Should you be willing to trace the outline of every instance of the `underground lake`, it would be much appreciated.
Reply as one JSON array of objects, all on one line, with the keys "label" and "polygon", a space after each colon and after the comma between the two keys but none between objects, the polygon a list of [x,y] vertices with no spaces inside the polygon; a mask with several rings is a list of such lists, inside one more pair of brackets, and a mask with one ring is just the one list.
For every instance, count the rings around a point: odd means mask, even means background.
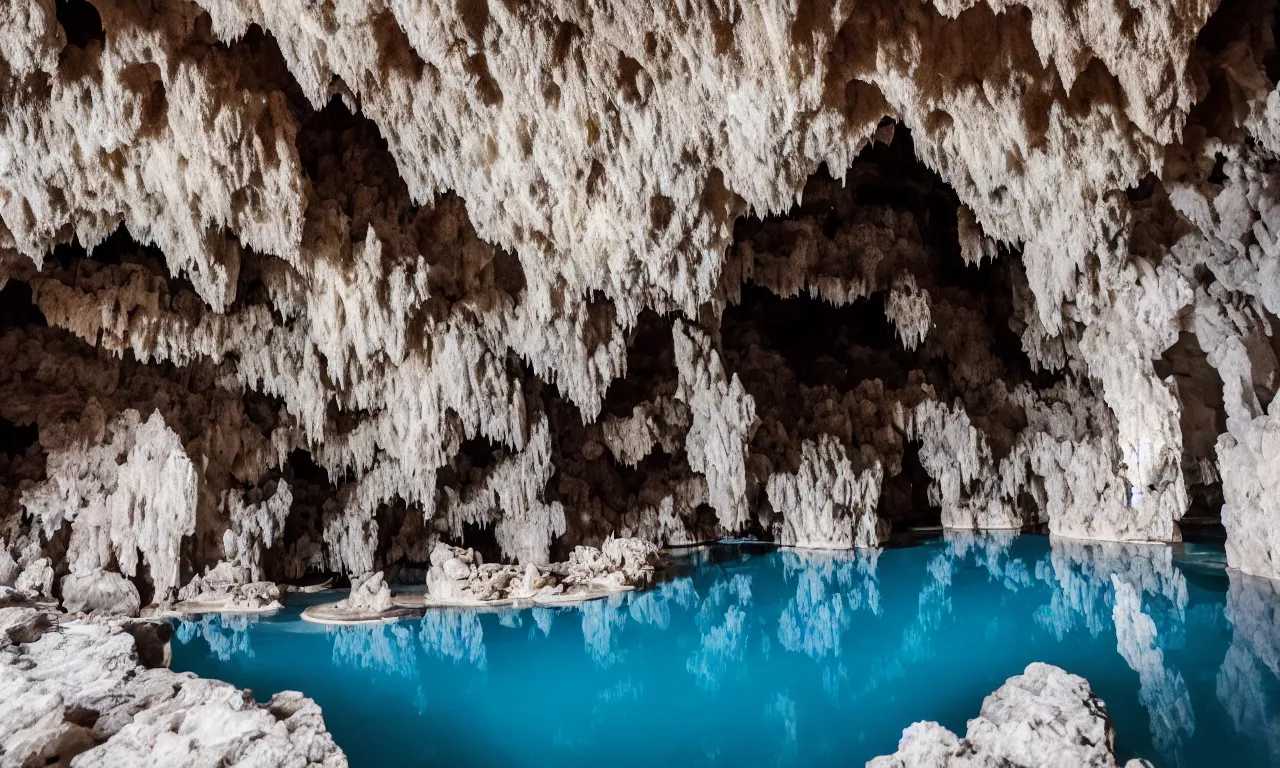
[{"label": "underground lake", "polygon": [[950,533],[887,549],[826,554],[745,543],[725,543],[674,552],[669,576],[652,589],[562,608],[430,611],[420,618],[340,628],[301,621],[302,608],[334,597],[332,593],[291,598],[277,614],[255,617],[212,614],[176,623],[172,667],[250,688],[260,702],[279,690],[300,690],[321,704],[327,725],[353,765],[854,765],[894,750],[904,728],[915,721],[934,720],[961,734],[988,694],[1036,660],[1087,678],[1114,718],[1118,759],[1142,757],[1162,766],[1265,766],[1280,763],[1280,596],[1274,583],[1227,570],[1220,546],[1210,543],[1171,546],[1069,541],[1034,535]]}]

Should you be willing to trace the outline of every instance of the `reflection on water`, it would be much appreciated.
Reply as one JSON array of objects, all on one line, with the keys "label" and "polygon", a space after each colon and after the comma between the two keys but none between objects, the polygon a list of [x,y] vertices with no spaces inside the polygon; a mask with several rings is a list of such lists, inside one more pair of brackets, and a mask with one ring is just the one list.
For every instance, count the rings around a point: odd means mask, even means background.
[{"label": "reflection on water", "polygon": [[1224,709],[1228,712],[1237,731],[1251,739],[1258,751],[1280,760],[1280,708],[1274,688],[1269,685],[1280,677],[1280,585],[1273,581],[1249,576],[1234,571],[1229,574],[1230,581],[1225,612],[1232,626],[1232,641],[1217,677],[1217,695]]},{"label": "reflection on water", "polygon": [[250,641],[248,630],[249,625],[258,621],[259,617],[253,614],[227,614],[223,615],[207,615],[198,619],[179,622],[175,632],[175,641],[185,645],[198,636],[204,640],[211,655],[221,661],[228,661],[236,657],[244,659],[253,658],[254,654]]},{"label": "reflection on water", "polygon": [[[478,612],[471,610],[444,610],[428,612],[420,621],[419,639],[423,648],[429,656],[459,664],[469,665],[480,671],[487,669],[487,661],[483,629]],[[376,625],[380,627],[399,627],[397,623]],[[340,633],[346,628],[339,628]]]},{"label": "reflection on water", "polygon": [[180,623],[175,636],[175,667],[231,680],[265,697],[283,688],[299,688],[320,701],[331,729],[355,765],[594,764],[650,765],[656,762],[760,764],[854,763],[893,750],[905,725],[929,718],[961,733],[987,694],[1034,659],[1051,662],[1089,679],[1114,716],[1120,757],[1144,756],[1160,764],[1189,766],[1215,762],[1228,749],[1236,766],[1280,763],[1280,591],[1274,583],[1224,571],[1220,554],[1193,547],[1079,542],[1027,536],[952,534],[908,548],[844,553],[782,551],[725,545],[690,552],[675,577],[650,590],[571,607],[489,612],[435,610],[419,620],[350,627],[316,627],[297,621],[298,604],[264,619],[214,616]]},{"label": "reflection on water", "polygon": [[417,678],[416,654],[412,651],[415,641],[413,629],[405,623],[362,625],[326,628],[332,638],[332,662],[334,666],[356,670],[373,671],[388,675],[395,675],[408,679]]},{"label": "reflection on water", "polygon": [[1157,643],[1156,622],[1142,610],[1142,604],[1138,591],[1118,574],[1113,574],[1114,604],[1113,613],[1118,651],[1130,668],[1139,674],[1140,698],[1150,717],[1150,728],[1157,749],[1164,755],[1176,755],[1172,748],[1194,731],[1195,723],[1188,690],[1181,673],[1165,665],[1163,651]]}]

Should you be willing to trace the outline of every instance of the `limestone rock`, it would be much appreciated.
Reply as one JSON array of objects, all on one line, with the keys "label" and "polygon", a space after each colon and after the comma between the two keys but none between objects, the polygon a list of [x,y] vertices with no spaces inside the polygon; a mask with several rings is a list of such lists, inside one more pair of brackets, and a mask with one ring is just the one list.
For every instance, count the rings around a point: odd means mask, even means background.
[{"label": "limestone rock", "polygon": [[196,473],[177,434],[168,428],[158,412],[144,422],[137,411],[130,410],[97,434],[95,443],[75,445],[49,456],[49,480],[23,495],[23,505],[49,535],[69,520],[72,530],[68,556],[71,573],[85,576],[112,568],[129,577],[137,576],[140,557],[149,570],[159,602],[171,600],[177,588],[180,570],[179,551],[183,537],[194,532],[197,500]]},{"label": "limestone rock", "polygon": [[1268,415],[1242,425],[1240,438],[1231,433],[1220,437],[1217,445],[1225,502],[1222,511],[1222,519],[1228,533],[1226,548],[1229,565],[1248,574],[1280,579],[1280,418]]},{"label": "limestone rock", "polygon": [[281,692],[264,705],[231,685],[157,667],[140,666],[134,635],[118,624],[70,622],[54,632],[58,619],[44,611],[25,607],[0,607],[0,721],[6,723],[0,742],[6,764],[69,764],[97,766],[164,764],[196,765],[226,763],[265,766],[288,765],[346,766],[346,759],[325,728],[319,707],[297,692]]},{"label": "limestone rock", "polygon": [[14,588],[20,591],[30,591],[47,597],[52,596],[52,587],[54,575],[49,559],[41,558],[30,563],[19,575],[13,584]]},{"label": "limestone rock", "polygon": [[62,579],[61,586],[63,606],[68,613],[82,612],[109,615],[136,616],[141,606],[140,597],[136,587],[120,574],[108,571],[71,573]]},{"label": "limestone rock", "polygon": [[[1086,680],[1039,661],[1028,666],[1023,674],[1013,677],[984,700],[979,716],[969,721],[967,735],[962,738],[933,722],[917,722],[905,730],[897,753],[868,761],[868,768],[900,768],[946,766],[1096,766],[1100,768],[1117,765],[1114,755],[1114,729],[1102,700],[1093,694]],[[1138,768],[1144,763],[1130,760],[1129,767]]]},{"label": "limestone rock", "polygon": [[877,460],[863,472],[856,472],[842,445],[832,437],[824,434],[817,443],[807,441],[803,444],[800,469],[796,474],[780,473],[770,478],[767,488],[770,504],[782,514],[783,521],[778,540],[782,545],[823,549],[849,549],[855,547],[876,547],[888,538],[888,523],[875,515],[884,471]]},{"label": "limestone rock", "polygon": [[540,565],[529,563],[523,565],[485,564],[481,556],[473,550],[438,543],[432,552],[430,569],[426,578],[428,604],[436,605],[489,603],[504,604],[519,600],[540,603],[568,603],[591,599],[650,584],[654,579],[655,571],[664,565],[656,547],[649,541],[633,538],[609,538],[599,547],[576,546],[567,561]]},{"label": "limestone rock", "polygon": [[[1225,504],[1232,565],[1276,576],[1269,433],[1280,377],[1275,319],[1280,312],[1280,102],[1269,3],[1172,0],[1136,13],[1123,4],[1020,0],[586,4],[554,0],[514,4],[392,0],[317,6],[298,0],[205,0],[176,4],[35,1],[0,9],[0,434],[0,580],[112,610],[132,606],[124,581],[162,606],[225,562],[240,569],[213,592],[331,572],[345,578],[422,566],[439,540],[490,528],[505,559],[538,566],[614,536],[672,545],[745,532],[845,547],[880,539],[879,522],[937,525],[962,530],[1046,525],[1058,537],[1177,542],[1186,512]],[[841,477],[831,504],[808,479]],[[110,595],[83,588],[101,573]]]},{"label": "limestone rock", "polygon": [[177,610],[190,613],[211,612],[264,612],[277,610],[282,607],[280,602],[281,592],[279,585],[268,581],[250,581],[248,571],[223,560],[203,576],[195,575],[178,593]]},{"label": "limestone rock", "polygon": [[366,574],[357,578],[353,578],[349,596],[335,604],[339,610],[363,614],[376,614],[392,609],[391,592],[380,571],[370,574]]}]

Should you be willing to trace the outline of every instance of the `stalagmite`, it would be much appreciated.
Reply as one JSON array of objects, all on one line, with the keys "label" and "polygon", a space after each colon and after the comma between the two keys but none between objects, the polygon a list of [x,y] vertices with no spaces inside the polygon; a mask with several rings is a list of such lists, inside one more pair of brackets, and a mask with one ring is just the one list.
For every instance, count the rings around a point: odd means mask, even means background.
[{"label": "stalagmite", "polygon": [[769,480],[767,491],[771,505],[782,514],[783,522],[777,541],[783,545],[823,549],[843,549],[879,546],[887,537],[887,524],[875,515],[884,471],[878,461],[859,473],[838,441],[825,434],[819,443],[804,442],[799,473],[779,473]]}]

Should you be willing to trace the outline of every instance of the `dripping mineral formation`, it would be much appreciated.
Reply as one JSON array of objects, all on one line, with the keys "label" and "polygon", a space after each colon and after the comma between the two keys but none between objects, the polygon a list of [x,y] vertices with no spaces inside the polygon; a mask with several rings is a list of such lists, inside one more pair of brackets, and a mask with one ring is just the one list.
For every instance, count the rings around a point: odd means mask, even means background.
[{"label": "dripping mineral formation", "polygon": [[15,0],[0,7],[0,579],[86,615],[128,615],[177,603],[270,608],[281,584],[313,576],[423,578],[438,544],[479,549],[487,562],[539,569],[618,536],[668,546],[738,535],[821,549],[877,546],[896,528],[1005,529],[1040,526],[1063,538],[1176,542],[1189,518],[1222,520],[1230,566],[1251,575],[1280,578],[1280,96],[1274,0],[1078,4],[1067,0],[907,0],[587,2],[206,0]]}]

